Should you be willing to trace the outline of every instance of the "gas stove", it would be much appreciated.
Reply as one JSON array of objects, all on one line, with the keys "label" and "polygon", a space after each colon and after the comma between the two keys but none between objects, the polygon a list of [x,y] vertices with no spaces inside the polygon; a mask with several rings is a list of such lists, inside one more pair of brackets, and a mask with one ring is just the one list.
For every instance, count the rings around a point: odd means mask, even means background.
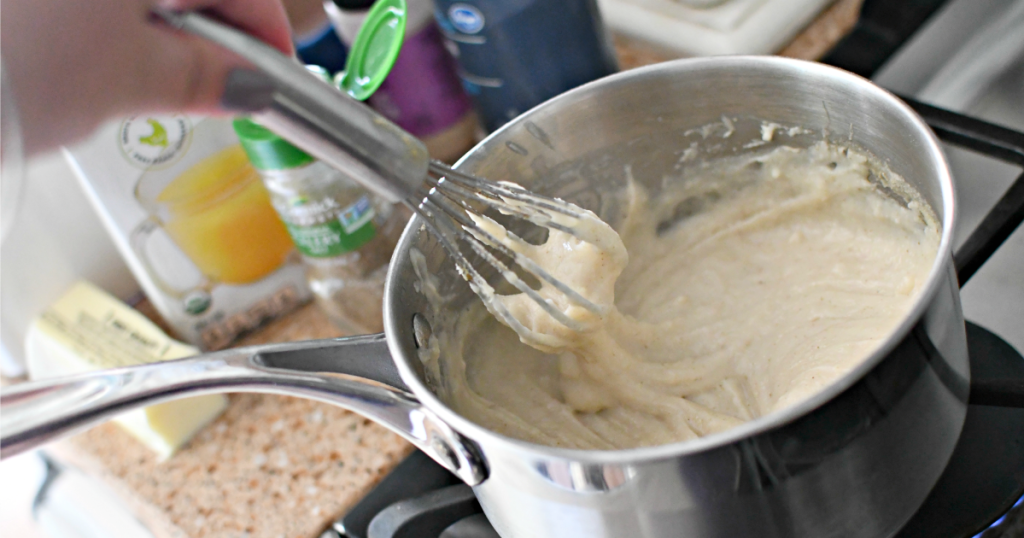
[{"label": "gas stove", "polygon": [[[992,118],[1002,126],[903,97],[939,135],[950,159],[957,187],[961,225],[956,232],[954,260],[961,286],[972,280],[963,297],[967,328],[972,380],[970,404],[962,434],[945,471],[925,502],[895,537],[900,538],[1024,538],[1024,355],[1024,240],[1024,229],[1016,230],[1024,217],[1024,133],[1013,114],[994,113],[990,101],[977,106],[949,94],[960,66],[948,66],[932,78],[920,66],[936,59],[922,59],[919,49],[935,51],[937,45],[925,33],[948,37],[967,16],[988,16],[987,26],[1012,24],[991,16],[995,9],[1024,10],[1024,0],[926,0],[898,3],[868,1],[859,28],[824,60],[869,77],[876,73],[875,81],[888,88],[951,108]],[[322,538],[497,538],[470,489],[418,451],[397,467],[380,485],[323,534]],[[988,36],[965,37],[962,49],[980,45],[1008,44]],[[1024,87],[1011,99],[1024,113]],[[1005,176],[1001,184],[993,185],[993,173]],[[1017,69],[1024,72],[1024,54],[1014,52],[1021,61]],[[1024,75],[1009,82],[1024,86]],[[979,67],[965,70],[977,75]],[[923,24],[927,28],[913,35]]]}]

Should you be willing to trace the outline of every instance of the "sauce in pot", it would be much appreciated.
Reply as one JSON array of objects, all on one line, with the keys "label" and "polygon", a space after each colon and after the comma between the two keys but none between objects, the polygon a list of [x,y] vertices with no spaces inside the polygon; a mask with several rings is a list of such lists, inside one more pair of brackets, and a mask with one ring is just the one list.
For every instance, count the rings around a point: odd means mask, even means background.
[{"label": "sauce in pot", "polygon": [[602,316],[579,313],[587,328],[570,331],[522,295],[497,297],[528,330],[517,335],[476,304],[460,321],[452,337],[454,353],[429,356],[428,364],[445,372],[446,388],[440,395],[456,412],[497,433],[545,445],[587,449],[612,449],[657,445],[711,434],[800,402],[849,372],[890,336],[912,307],[933,264],[940,240],[939,224],[928,207],[902,179],[889,174],[875,175],[868,156],[821,142],[810,149],[779,148],[765,154],[692,165],[653,200],[631,183],[627,216],[615,236],[587,245],[552,230],[546,242],[524,252],[555,276],[594,301],[609,306]]}]

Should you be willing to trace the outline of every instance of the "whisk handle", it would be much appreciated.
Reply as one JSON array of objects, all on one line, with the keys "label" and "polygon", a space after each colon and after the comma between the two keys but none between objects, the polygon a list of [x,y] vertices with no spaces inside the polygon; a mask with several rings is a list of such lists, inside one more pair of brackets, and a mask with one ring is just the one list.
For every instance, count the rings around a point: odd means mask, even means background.
[{"label": "whisk handle", "polygon": [[215,42],[249,61],[256,69],[237,69],[229,75],[221,102],[226,108],[250,113],[255,120],[313,156],[347,173],[366,188],[392,203],[414,199],[427,173],[429,154],[422,142],[367,106],[342,93],[305,69],[299,63],[259,40],[195,12],[183,13],[153,10],[172,26]]}]

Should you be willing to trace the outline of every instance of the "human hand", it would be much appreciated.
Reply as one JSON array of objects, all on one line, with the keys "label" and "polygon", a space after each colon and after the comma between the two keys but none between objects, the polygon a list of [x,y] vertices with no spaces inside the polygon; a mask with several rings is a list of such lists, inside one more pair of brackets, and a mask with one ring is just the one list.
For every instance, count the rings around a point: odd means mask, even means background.
[{"label": "human hand", "polygon": [[245,61],[216,45],[153,21],[149,9],[156,6],[177,11],[200,9],[263,40],[287,54],[293,53],[288,23],[279,0],[4,0],[0,31],[0,48],[3,52],[3,64],[19,115],[24,152],[30,155],[84,138],[105,119],[142,112],[179,111],[216,114],[227,75],[233,68],[246,65]]}]

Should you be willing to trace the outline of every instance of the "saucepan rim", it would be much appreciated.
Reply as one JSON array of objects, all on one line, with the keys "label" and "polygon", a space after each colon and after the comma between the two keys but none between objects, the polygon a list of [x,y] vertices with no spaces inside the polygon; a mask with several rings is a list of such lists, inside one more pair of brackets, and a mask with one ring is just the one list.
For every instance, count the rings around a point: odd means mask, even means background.
[{"label": "saucepan rim", "polygon": [[[729,56],[723,57],[682,59],[621,72],[586,84],[538,105],[489,135],[476,148],[503,136],[508,130],[518,128],[537,111],[588,92],[594,88],[641,76],[680,70],[699,72],[703,70],[729,68],[739,73],[745,67],[771,68],[783,72],[813,72],[836,79],[853,88],[876,95],[907,117],[918,132],[914,133],[926,154],[935,162],[942,199],[942,231],[940,244],[923,289],[914,305],[898,326],[870,356],[855,368],[820,392],[793,406],[773,412],[735,427],[699,438],[655,446],[613,450],[591,450],[555,447],[537,444],[503,435],[485,428],[461,416],[433,393],[422,381],[410,365],[415,356],[408,356],[402,342],[397,341],[397,323],[410,320],[396,320],[393,306],[400,298],[395,278],[400,262],[408,263],[408,252],[424,224],[415,216],[404,230],[389,271],[384,299],[384,318],[389,350],[402,378],[422,404],[461,434],[474,441],[486,441],[487,447],[522,453],[533,458],[560,459],[587,464],[627,464],[673,458],[707,451],[758,435],[806,416],[855,384],[885,359],[919,321],[936,295],[952,264],[951,242],[955,219],[954,189],[949,168],[936,136],[920,116],[896,96],[859,75],[815,62],[772,56]],[[459,166],[472,157],[473,149],[454,165]]]}]

